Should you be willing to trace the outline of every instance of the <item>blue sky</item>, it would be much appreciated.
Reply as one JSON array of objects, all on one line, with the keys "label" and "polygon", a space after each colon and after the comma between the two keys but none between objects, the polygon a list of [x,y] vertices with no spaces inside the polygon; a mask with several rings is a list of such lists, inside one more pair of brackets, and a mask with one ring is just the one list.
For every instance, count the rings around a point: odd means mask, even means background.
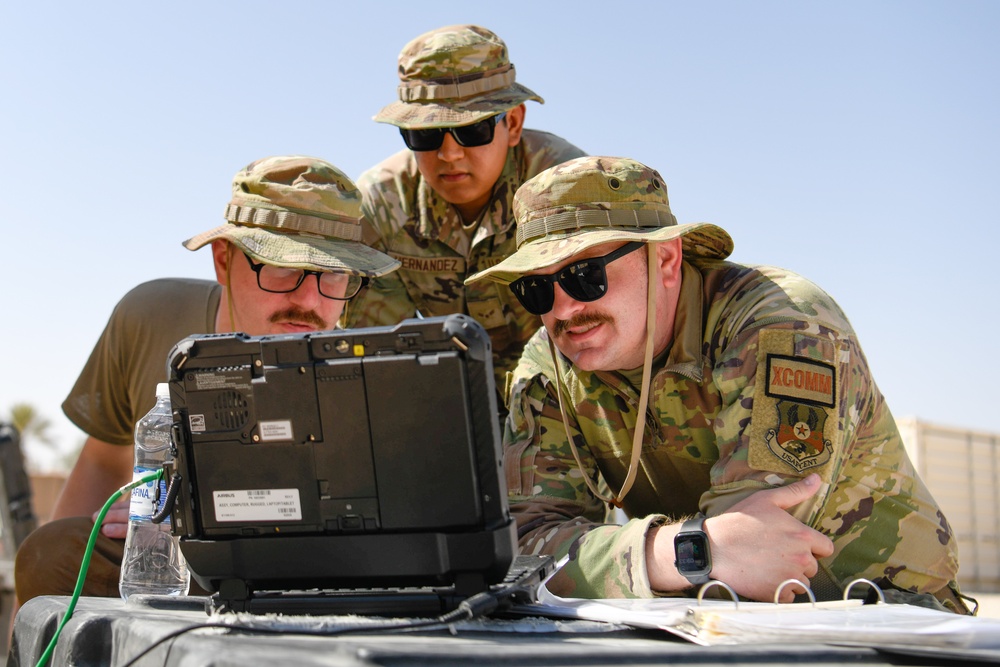
[{"label": "blue sky", "polygon": [[592,154],[629,156],[656,167],[667,181],[674,210],[681,222],[710,221],[725,227],[736,240],[735,261],[783,266],[810,277],[838,299],[857,331],[878,383],[896,416],[1000,433],[1000,411],[994,405],[994,340],[1000,325],[994,257],[1000,223],[995,197],[1000,181],[1000,3],[886,0],[661,2],[620,5],[604,2],[366,2],[362,3],[233,1],[146,3],[93,1],[0,4],[0,175],[4,196],[0,292],[5,322],[1,328],[0,415],[16,402],[29,401],[52,421],[62,447],[76,446],[83,437],[59,409],[117,300],[136,283],[162,276],[212,277],[210,254],[183,250],[180,241],[221,223],[232,175],[248,162],[271,154],[302,153],[324,157],[354,177],[403,145],[395,129],[370,119],[395,97],[396,57],[405,43],[423,31],[450,24],[478,22],[506,40],[520,81],[544,97],[546,104],[528,103],[527,126],[560,134]]}]

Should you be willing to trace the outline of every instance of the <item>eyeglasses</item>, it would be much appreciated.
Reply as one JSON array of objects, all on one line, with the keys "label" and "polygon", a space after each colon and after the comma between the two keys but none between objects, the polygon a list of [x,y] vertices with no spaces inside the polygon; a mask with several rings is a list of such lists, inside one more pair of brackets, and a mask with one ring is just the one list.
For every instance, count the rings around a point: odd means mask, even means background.
[{"label": "eyeglasses", "polygon": [[308,275],[316,275],[319,293],[326,298],[345,301],[355,296],[368,282],[368,278],[345,273],[327,272],[281,267],[263,263],[257,263],[244,253],[251,268],[256,274],[258,286],[264,291],[274,293],[287,293],[295,291],[303,282]]},{"label": "eyeglasses", "polygon": [[505,117],[506,111],[473,124],[457,127],[422,129],[406,129],[400,128],[400,132],[406,145],[410,150],[422,152],[436,150],[442,146],[445,134],[450,133],[458,144],[463,147],[476,147],[489,144],[494,140],[495,126]]},{"label": "eyeglasses", "polygon": [[524,276],[512,282],[509,287],[527,311],[536,315],[543,315],[552,309],[554,301],[554,283],[558,282],[567,295],[578,301],[587,302],[598,300],[606,294],[608,285],[605,268],[607,264],[644,246],[644,242],[631,242],[603,256],[588,259],[568,265],[553,274]]}]

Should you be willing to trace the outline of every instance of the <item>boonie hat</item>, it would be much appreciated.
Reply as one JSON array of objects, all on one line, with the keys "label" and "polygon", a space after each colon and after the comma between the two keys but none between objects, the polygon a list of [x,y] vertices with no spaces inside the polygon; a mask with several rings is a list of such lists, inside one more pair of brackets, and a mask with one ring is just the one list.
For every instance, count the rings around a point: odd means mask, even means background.
[{"label": "boonie hat", "polygon": [[383,108],[374,118],[377,122],[389,123],[404,129],[423,129],[453,127],[471,124],[513,108],[530,99],[544,104],[543,99],[526,87],[516,83],[514,66],[509,60],[506,44],[493,32],[476,25],[457,25],[440,28],[421,35],[409,42],[399,54],[399,100]]},{"label": "boonie hat", "polygon": [[517,250],[503,261],[468,278],[466,284],[487,278],[506,285],[528,272],[540,270],[559,263],[590,247],[613,241],[663,242],[682,237],[684,255],[721,259],[728,257],[733,249],[733,241],[725,230],[711,223],[678,224],[670,209],[666,185],[658,171],[628,158],[588,156],[574,159],[552,167],[527,180],[515,193],[513,209],[517,224]]},{"label": "boonie hat", "polygon": [[253,162],[235,175],[232,184],[232,198],[225,211],[226,224],[189,239],[182,244],[190,250],[196,250],[217,239],[228,239],[256,261],[283,267],[345,273],[370,277],[380,276],[399,268],[399,261],[360,242],[362,237],[361,194],[351,179],[334,166],[318,158],[294,155],[269,157]]}]

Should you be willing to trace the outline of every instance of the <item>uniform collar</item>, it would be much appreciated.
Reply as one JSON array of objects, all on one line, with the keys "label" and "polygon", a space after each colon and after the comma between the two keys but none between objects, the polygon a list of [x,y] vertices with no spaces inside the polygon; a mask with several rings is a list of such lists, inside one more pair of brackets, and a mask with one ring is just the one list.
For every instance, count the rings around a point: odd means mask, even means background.
[{"label": "uniform collar", "polygon": [[704,319],[703,278],[701,272],[684,260],[681,265],[681,286],[674,326],[674,335],[664,369],[701,381],[703,377],[703,360],[702,351]]},{"label": "uniform collar", "polygon": [[508,149],[505,166],[493,189],[491,199],[473,226],[470,239],[470,229],[464,226],[460,215],[455,207],[446,201],[430,187],[422,176],[418,176],[417,195],[417,219],[415,231],[421,238],[443,242],[463,256],[468,256],[469,249],[484,239],[506,232],[515,225],[511,209],[514,192],[523,180],[523,148],[521,143]]}]

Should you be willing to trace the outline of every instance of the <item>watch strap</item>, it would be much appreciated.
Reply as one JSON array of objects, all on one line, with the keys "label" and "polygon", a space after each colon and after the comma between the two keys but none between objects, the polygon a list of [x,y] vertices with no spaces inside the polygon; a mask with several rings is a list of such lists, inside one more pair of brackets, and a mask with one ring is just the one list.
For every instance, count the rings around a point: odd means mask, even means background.
[{"label": "watch strap", "polygon": [[702,513],[683,522],[680,533],[693,532],[700,532],[705,533],[704,528],[704,523],[707,518]]}]

